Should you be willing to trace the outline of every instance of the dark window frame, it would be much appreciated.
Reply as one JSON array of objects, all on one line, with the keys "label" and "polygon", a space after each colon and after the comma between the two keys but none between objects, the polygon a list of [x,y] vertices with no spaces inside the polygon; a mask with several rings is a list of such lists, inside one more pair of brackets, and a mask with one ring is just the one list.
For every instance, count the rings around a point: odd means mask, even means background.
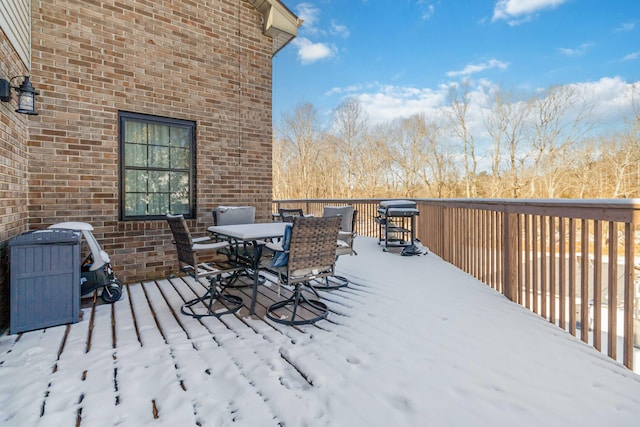
[{"label": "dark window frame", "polygon": [[[167,172],[178,171],[182,173],[188,172],[189,181],[188,186],[188,212],[179,212],[189,219],[195,218],[196,206],[195,192],[196,184],[196,123],[192,121],[125,111],[118,111],[118,145],[119,159],[118,163],[119,195],[119,221],[133,221],[156,220],[165,218],[165,214],[130,215],[126,215],[125,205],[127,192],[125,179],[126,171],[137,170],[157,172]],[[172,127],[187,128],[191,133],[189,163],[189,168],[153,167],[152,165],[142,166],[127,166],[125,155],[125,125],[126,121],[141,122],[148,124],[164,125]],[[147,142],[147,146],[152,145]],[[170,210],[169,213],[175,213]]]}]

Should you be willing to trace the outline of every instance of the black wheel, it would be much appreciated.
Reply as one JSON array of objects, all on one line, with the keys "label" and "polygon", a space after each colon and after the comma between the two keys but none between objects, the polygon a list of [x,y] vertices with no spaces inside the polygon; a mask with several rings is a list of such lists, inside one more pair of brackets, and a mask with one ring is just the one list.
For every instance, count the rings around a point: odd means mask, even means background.
[{"label": "black wheel", "polygon": [[101,294],[101,298],[103,302],[111,304],[119,300],[122,294],[122,290],[120,286],[116,283],[111,283],[106,285],[103,290]]}]

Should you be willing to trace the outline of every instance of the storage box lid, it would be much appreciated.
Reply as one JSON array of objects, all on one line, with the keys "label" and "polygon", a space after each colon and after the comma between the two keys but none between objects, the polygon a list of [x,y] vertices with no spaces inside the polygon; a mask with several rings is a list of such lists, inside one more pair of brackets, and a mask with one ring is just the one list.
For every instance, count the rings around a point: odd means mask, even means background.
[{"label": "storage box lid", "polygon": [[15,237],[9,241],[9,246],[31,245],[42,244],[61,244],[80,243],[81,237],[81,233],[74,230],[62,229],[46,229],[42,230],[32,231],[23,233]]}]

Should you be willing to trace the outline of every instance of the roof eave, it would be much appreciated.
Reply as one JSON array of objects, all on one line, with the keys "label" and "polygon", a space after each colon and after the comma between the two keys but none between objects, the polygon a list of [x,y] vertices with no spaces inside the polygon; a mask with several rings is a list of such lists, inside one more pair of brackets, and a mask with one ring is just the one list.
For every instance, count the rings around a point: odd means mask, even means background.
[{"label": "roof eave", "polygon": [[274,55],[284,47],[297,36],[298,29],[304,22],[293,13],[279,0],[250,0],[253,5],[263,14],[263,24],[264,22],[263,32],[266,36],[271,37],[273,41],[272,55]]}]

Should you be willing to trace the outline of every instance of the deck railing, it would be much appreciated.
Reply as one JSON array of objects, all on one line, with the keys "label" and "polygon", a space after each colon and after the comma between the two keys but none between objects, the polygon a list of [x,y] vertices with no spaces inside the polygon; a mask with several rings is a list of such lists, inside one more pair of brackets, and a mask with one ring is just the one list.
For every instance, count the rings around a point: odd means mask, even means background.
[{"label": "deck railing", "polygon": [[[564,200],[532,199],[524,200],[416,199],[420,214],[416,222],[416,236],[434,253],[530,310],[602,351],[606,342],[606,354],[633,370],[633,346],[640,346],[640,274],[635,252],[639,243],[637,225],[640,221],[640,200]],[[378,226],[374,221],[380,199],[307,199],[307,200],[274,200],[274,213],[280,207],[302,207],[305,213],[321,216],[324,205],[352,205],[359,211],[356,231],[361,235],[378,237]]]}]

